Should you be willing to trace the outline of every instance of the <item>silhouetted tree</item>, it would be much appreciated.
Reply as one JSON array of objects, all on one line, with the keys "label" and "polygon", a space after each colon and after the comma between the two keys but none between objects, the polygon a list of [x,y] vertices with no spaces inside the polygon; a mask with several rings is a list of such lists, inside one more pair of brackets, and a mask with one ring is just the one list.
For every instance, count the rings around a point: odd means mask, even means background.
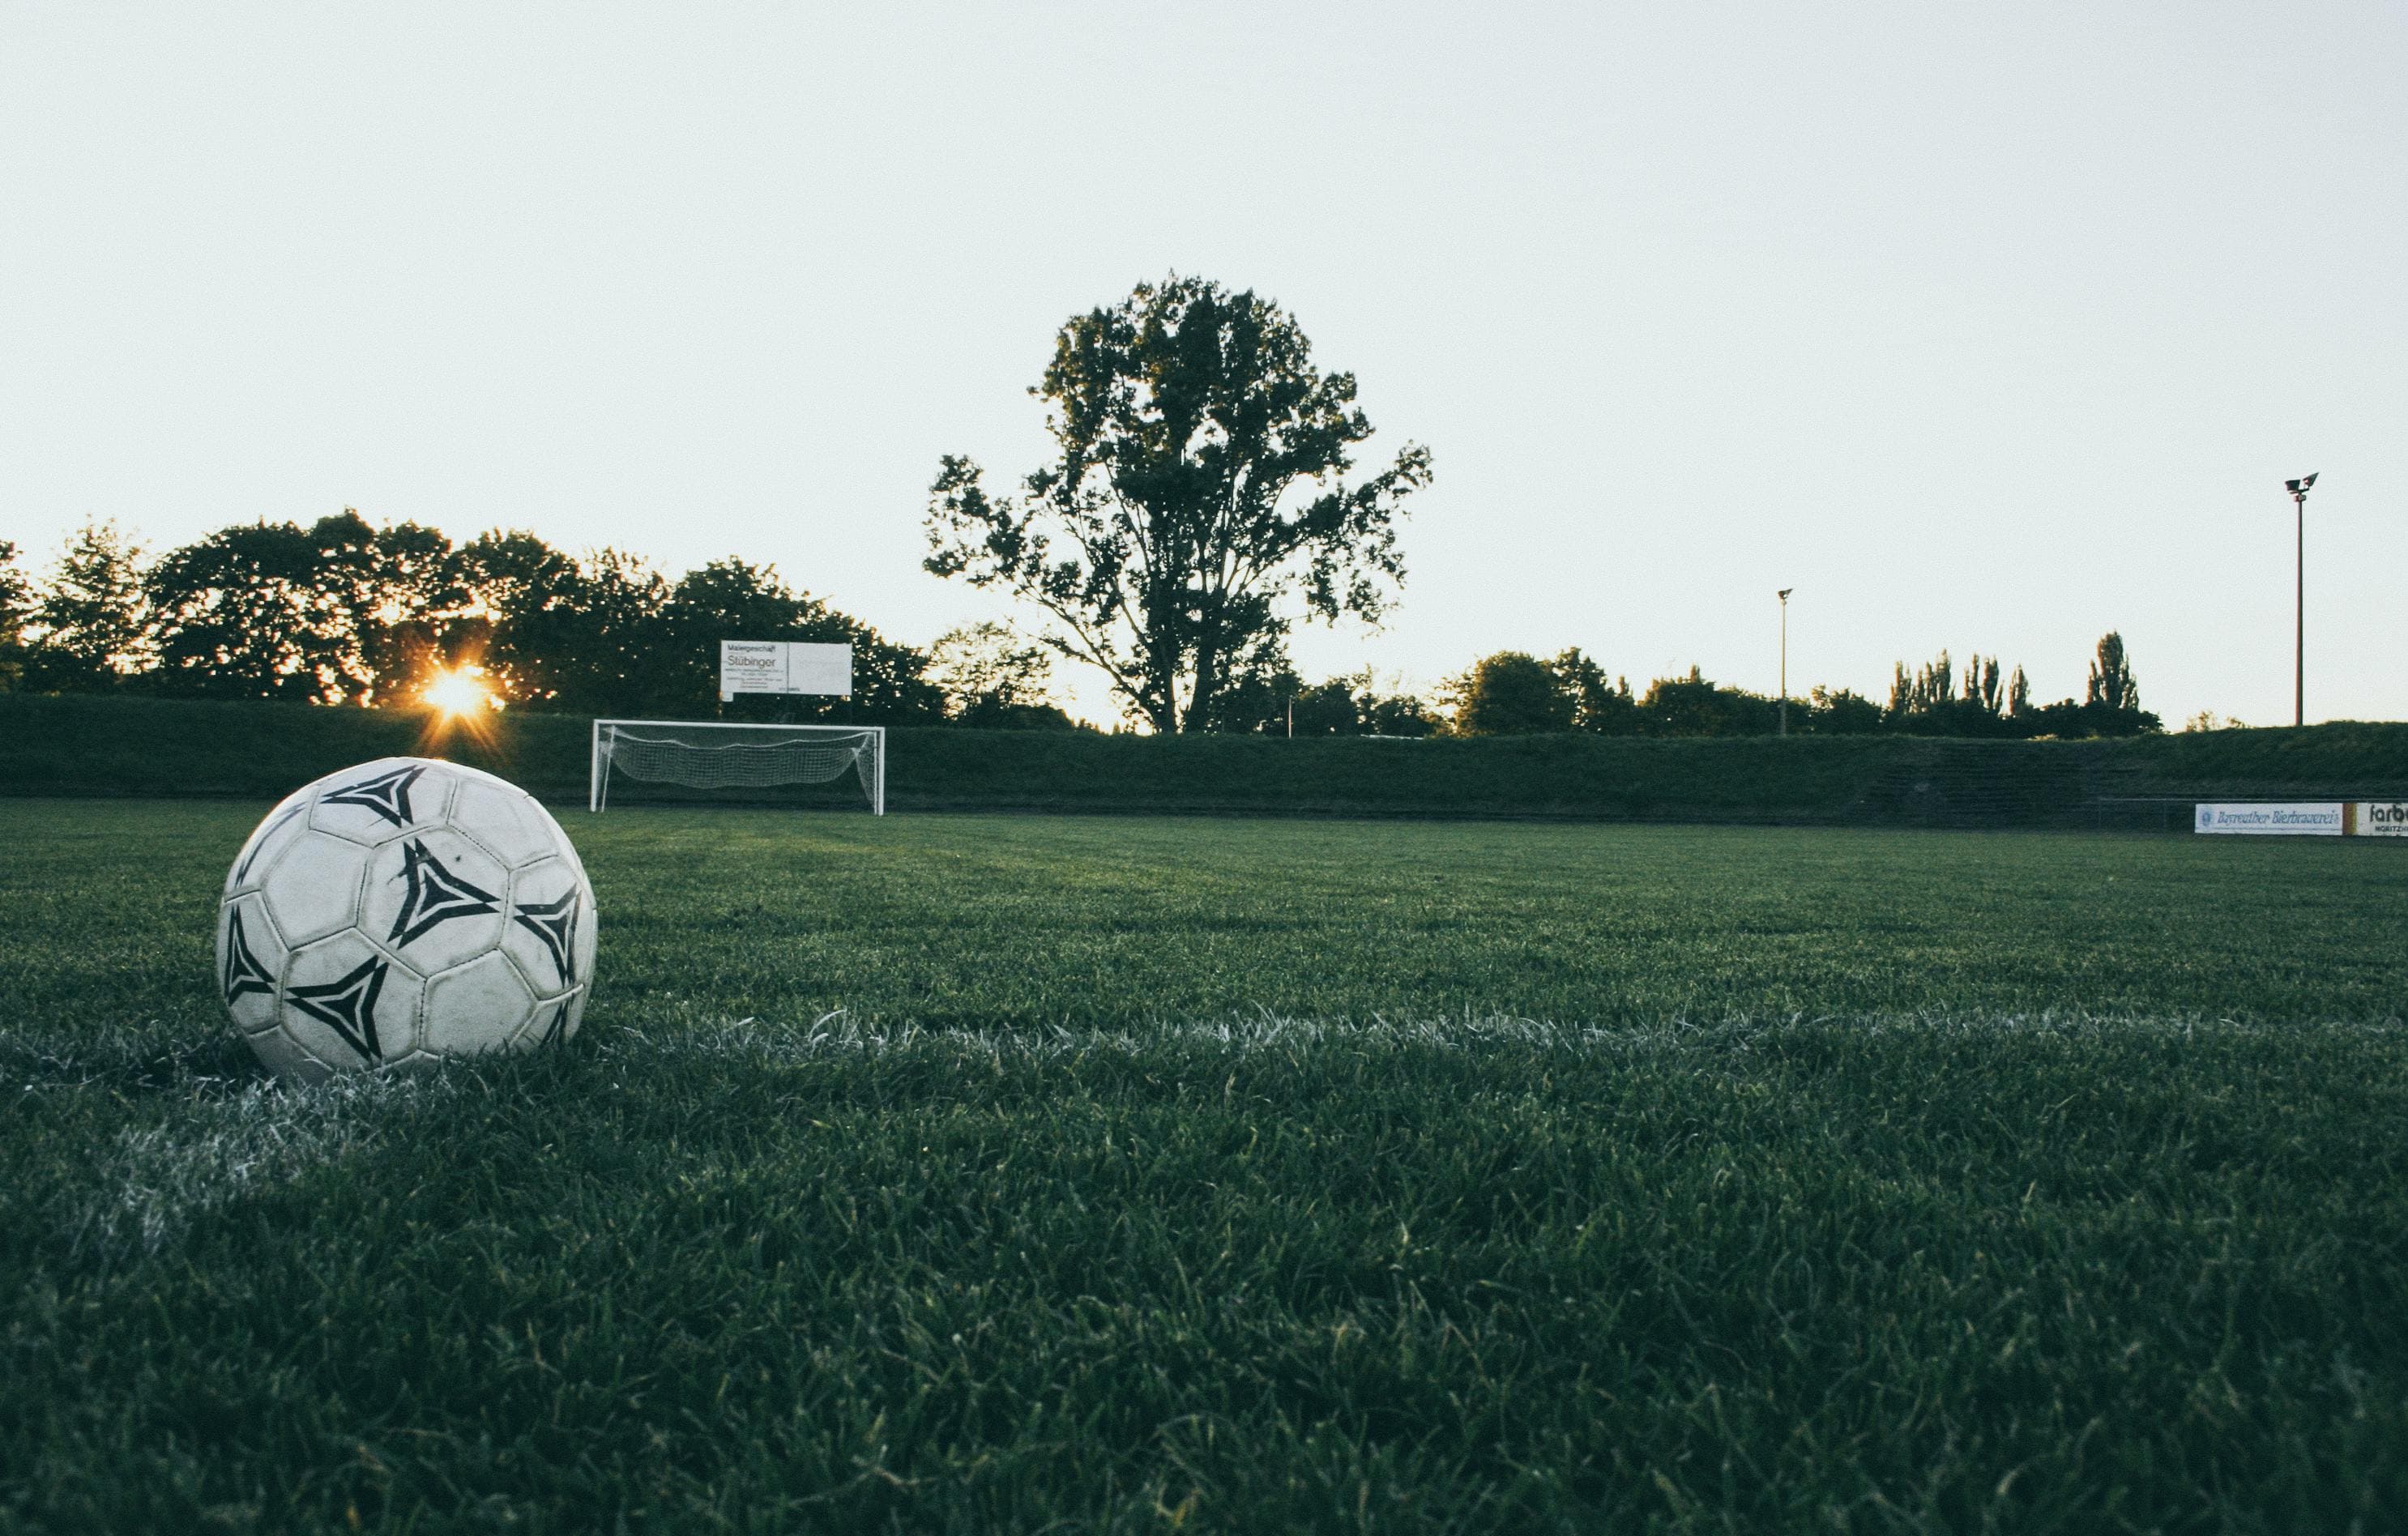
[{"label": "silhouetted tree", "polygon": [[493,529],[462,546],[456,553],[459,575],[468,596],[467,621],[459,642],[462,655],[483,666],[490,685],[515,705],[538,707],[559,699],[566,678],[574,670],[565,660],[581,579],[577,560],[528,531]]},{"label": "silhouetted tree", "polygon": [[1025,729],[1076,729],[1079,725],[1051,697],[1052,653],[1002,624],[984,622],[954,628],[939,637],[930,649],[929,675],[943,693],[948,718],[958,724],[982,728]]},{"label": "silhouetted tree", "polygon": [[23,630],[35,609],[31,580],[17,566],[17,546],[12,542],[0,539],[0,692],[13,691],[22,680],[24,649]]},{"label": "silhouetted tree", "polygon": [[1686,675],[1655,680],[1637,706],[1644,733],[1656,736],[1727,736],[1773,734],[1777,728],[1778,700],[1713,682],[1694,665]]},{"label": "silhouetted tree", "polygon": [[1349,674],[1302,687],[1293,700],[1290,716],[1296,736],[1352,736],[1363,734],[1365,726],[1358,688],[1365,680]]},{"label": "silhouetted tree", "polygon": [[372,703],[398,697],[448,658],[467,621],[470,597],[450,539],[438,531],[409,523],[379,531],[348,508],[304,529],[295,524],[262,522],[221,530],[163,557],[145,581],[161,689],[185,695]]},{"label": "silhouetted tree", "polygon": [[2003,688],[1999,661],[1995,656],[1985,658],[1976,653],[1969,659],[1964,680],[1963,693],[1966,702],[1976,707],[1982,713],[1995,719],[2002,713]]},{"label": "silhouetted tree", "polygon": [[1365,734],[1387,737],[1426,738],[1440,733],[1445,722],[1419,697],[1410,693],[1383,694],[1368,687],[1360,704]]},{"label": "silhouetted tree", "polygon": [[2141,706],[2136,678],[2132,674],[2120,634],[2112,630],[2100,638],[2088,670],[2086,702],[2114,711],[2137,711]]},{"label": "silhouetted tree", "polygon": [[681,697],[696,706],[716,695],[715,680],[703,684],[694,657],[673,642],[666,614],[674,589],[665,575],[641,557],[606,547],[575,560],[569,572],[545,592],[540,608],[501,615],[501,626],[514,638],[513,654],[528,664],[538,686],[529,702],[573,712],[609,716],[663,712]]},{"label": "silhouetted tree", "polygon": [[1566,732],[1573,726],[1574,704],[1548,666],[1526,653],[1508,651],[1481,659],[1469,672],[1450,682],[1455,734],[1470,737]]},{"label": "silhouetted tree", "polygon": [[323,701],[344,697],[349,681],[343,665],[351,648],[347,617],[321,586],[318,551],[308,533],[294,524],[263,522],[222,529],[165,554],[145,579],[158,659],[157,685],[167,693],[198,696]]},{"label": "silhouetted tree", "polygon": [[1351,374],[1318,372],[1303,331],[1273,302],[1177,275],[1066,323],[1039,386],[1060,457],[1026,477],[1018,497],[990,497],[972,460],[944,457],[927,510],[928,570],[1007,591],[1053,615],[1048,644],[1103,669],[1119,697],[1160,732],[1224,725],[1253,711],[1220,706],[1221,696],[1268,677],[1263,643],[1277,642],[1296,615],[1378,619],[1405,571],[1395,533],[1406,496],[1430,480],[1428,452],[1409,443],[1385,471],[1350,486],[1353,448],[1372,436]]},{"label": "silhouetted tree", "polygon": [[1284,730],[1287,704],[1305,685],[1292,665],[1283,641],[1284,626],[1276,626],[1255,637],[1226,669],[1224,682],[1202,714],[1186,717],[1184,729],[1221,733],[1280,733]]},{"label": "silhouetted tree", "polygon": [[1640,715],[1637,702],[1627,679],[1610,679],[1600,666],[1577,648],[1568,648],[1546,664],[1570,702],[1572,728],[1585,732],[1612,735],[1635,734],[1640,728]]},{"label": "silhouetted tree", "polygon": [[142,548],[111,521],[88,524],[69,538],[48,580],[42,583],[30,619],[24,685],[38,692],[81,692],[120,688],[151,664]]},{"label": "silhouetted tree", "polygon": [[2107,736],[2133,735],[2162,730],[2160,717],[2141,708],[2138,685],[2119,633],[2112,631],[2100,638],[2088,671],[2086,698],[2082,708],[2083,723],[2089,734]]},{"label": "silhouetted tree", "polygon": [[341,582],[353,633],[360,686],[355,695],[362,702],[389,703],[405,698],[437,671],[468,659],[472,641],[485,632],[477,622],[463,559],[446,534],[408,522],[370,530],[353,510],[346,509],[342,521],[351,524],[339,548],[333,547],[334,520],[322,521],[313,531],[323,565],[322,578]]},{"label": "silhouetted tree", "polygon": [[1974,654],[1969,658],[1960,676],[1953,669],[1950,653],[1943,649],[1931,663],[1910,674],[1902,662],[1897,666],[1885,725],[1913,734],[1991,738],[2015,734],[2004,712],[2008,686],[2000,659]]},{"label": "silhouetted tree", "polygon": [[1858,735],[1877,733],[1883,724],[1883,707],[1869,698],[1845,688],[1831,690],[1817,684],[1811,692],[1802,728],[1808,733],[1823,735]]}]

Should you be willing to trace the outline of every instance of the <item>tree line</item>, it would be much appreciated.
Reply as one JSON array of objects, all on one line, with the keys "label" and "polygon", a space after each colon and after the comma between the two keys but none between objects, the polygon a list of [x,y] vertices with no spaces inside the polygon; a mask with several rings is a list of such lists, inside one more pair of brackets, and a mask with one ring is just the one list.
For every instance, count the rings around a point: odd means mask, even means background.
[{"label": "tree line", "polygon": [[2035,704],[2021,666],[2003,678],[1998,658],[1973,655],[1959,674],[1946,650],[1916,670],[1899,662],[1886,705],[1851,690],[1818,687],[1786,700],[1709,681],[1696,666],[1684,674],[1656,679],[1641,693],[1575,648],[1545,660],[1518,651],[1492,654],[1441,686],[1447,729],[1472,736],[1581,731],[1605,735],[1678,737],[1770,735],[1784,728],[1808,735],[1903,734],[2003,739],[2132,735],[2162,728],[2158,716],[2141,708],[2139,688],[2120,633],[2110,631],[2095,646],[2084,698]]},{"label": "tree line", "polygon": [[[526,532],[494,530],[457,544],[440,531],[407,521],[380,528],[349,509],[308,525],[264,521],[223,528],[154,558],[114,524],[91,524],[71,538],[45,579],[22,569],[15,545],[0,541],[0,689],[383,706],[407,703],[437,675],[466,668],[504,706],[589,714],[825,718],[903,725],[946,722],[1068,729],[1074,723],[1044,696],[1047,658],[992,624],[954,630],[927,651],[886,639],[871,626],[786,583],[774,568],[730,556],[672,579],[639,557],[609,548],[572,555]],[[734,638],[851,643],[854,691],[851,698],[741,696],[723,709],[717,697],[719,641]]]},{"label": "tree line", "polygon": [[[1381,620],[1406,578],[1398,535],[1408,499],[1432,483],[1430,451],[1409,441],[1377,472],[1353,479],[1355,452],[1373,434],[1351,373],[1321,371],[1298,323],[1272,300],[1178,273],[1066,322],[1037,386],[1056,454],[1000,494],[967,456],[942,457],[924,509],[925,570],[1006,594],[1042,617],[1035,638],[994,623],[953,629],[924,651],[896,642],[740,557],[716,561],[676,579],[611,548],[571,555],[525,532],[492,531],[461,544],[415,523],[377,528],[351,510],[310,524],[262,522],[225,528],[152,560],[110,524],[85,527],[39,582],[0,544],[0,687],[380,705],[405,700],[440,671],[467,668],[506,705],[594,714],[857,719],[864,722],[1075,729],[1049,692],[1052,662],[1066,657],[1100,672],[1126,717],[1154,730],[1312,735],[1763,735],[1782,727],[1784,702],[1706,679],[1698,668],[1636,690],[1575,648],[1546,659],[1510,650],[1482,659],[1426,700],[1360,673],[1307,683],[1286,647],[1297,623]],[[2020,667],[2005,677],[1995,656],[1898,668],[1888,703],[1821,686],[1786,704],[1786,727],[1803,734],[1914,733],[1988,737],[2124,734],[2159,727],[2141,703],[2119,634],[2099,641],[2085,699],[2035,705]],[[718,641],[738,639],[851,642],[856,690],[850,700],[748,696],[717,700]]]},{"label": "tree line", "polygon": [[[525,532],[492,531],[457,545],[440,531],[408,522],[379,528],[349,509],[309,525],[263,522],[226,527],[155,558],[113,524],[91,524],[71,538],[44,579],[24,569],[15,545],[0,541],[0,692],[126,693],[380,706],[405,704],[436,674],[466,667],[508,706],[588,714],[813,718],[1011,728],[1077,728],[1051,695],[1053,652],[1002,624],[957,627],[924,650],[899,642],[784,581],[774,568],[730,556],[671,579],[638,557],[609,548],[571,555]],[[1698,668],[1637,689],[1575,647],[1546,659],[1510,650],[1483,658],[1425,697],[1382,684],[1369,670],[1308,682],[1287,662],[1283,647],[1257,645],[1185,728],[1268,735],[1426,737],[1584,732],[1623,736],[1749,736],[1780,729],[1780,700],[1707,679]],[[2115,735],[2154,730],[2120,635],[2110,632],[2096,645],[2084,698],[2035,704],[2023,670],[1976,653],[1959,668],[1946,651],[1916,669],[1899,664],[1887,702],[1820,685],[1788,702],[1788,729],[1800,734],[1900,733],[1995,738]],[[850,642],[855,658],[853,699],[717,697],[718,641],[732,638]]]}]

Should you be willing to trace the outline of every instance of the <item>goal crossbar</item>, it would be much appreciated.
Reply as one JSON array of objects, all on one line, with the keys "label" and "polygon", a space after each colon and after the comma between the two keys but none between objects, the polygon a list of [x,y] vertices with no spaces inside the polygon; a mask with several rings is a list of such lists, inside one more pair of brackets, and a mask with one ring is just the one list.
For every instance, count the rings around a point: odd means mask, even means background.
[{"label": "goal crossbar", "polygon": [[785,784],[830,782],[852,772],[858,780],[875,815],[884,814],[885,727],[877,726],[614,719],[596,719],[593,724],[588,811],[606,811],[612,776],[699,788],[764,787]]}]

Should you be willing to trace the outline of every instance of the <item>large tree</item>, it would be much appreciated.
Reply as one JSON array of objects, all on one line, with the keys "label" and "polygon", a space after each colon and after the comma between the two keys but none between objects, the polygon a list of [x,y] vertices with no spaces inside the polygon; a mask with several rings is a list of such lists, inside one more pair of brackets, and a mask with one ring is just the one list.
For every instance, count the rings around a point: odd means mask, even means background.
[{"label": "large tree", "polygon": [[17,546],[12,542],[0,539],[0,692],[11,691],[22,676],[22,630],[35,607],[31,582],[16,565]]},{"label": "large tree", "polygon": [[[262,522],[222,529],[165,554],[145,579],[158,655],[157,685],[165,692],[203,696],[282,698],[296,701],[341,700],[351,692],[356,651],[340,583],[329,581],[318,541],[295,524]],[[349,528],[329,531],[337,543],[349,539]]]},{"label": "large tree", "polygon": [[2110,631],[2100,639],[2087,675],[2086,702],[2112,712],[2137,712],[2140,709],[2140,695],[2119,631]]},{"label": "large tree", "polygon": [[1060,652],[1100,668],[1127,705],[1163,733],[1209,725],[1234,670],[1275,643],[1298,615],[1378,621],[1405,570],[1395,535],[1405,497],[1430,481],[1429,452],[1409,442],[1383,472],[1349,484],[1353,448],[1372,435],[1350,373],[1320,373],[1302,330],[1276,303],[1204,280],[1175,276],[1066,323],[1035,395],[1045,400],[1059,459],[1025,476],[1018,495],[989,495],[972,460],[947,455],[930,493],[927,569],[1034,602],[1056,622],[1044,638]]},{"label": "large tree", "polygon": [[989,728],[1029,729],[1072,728],[1076,725],[1051,697],[1053,653],[1008,625],[989,621],[956,627],[939,637],[930,646],[928,676],[944,694],[947,718],[960,725]]},{"label": "large tree", "polygon": [[1576,647],[1564,650],[1545,664],[1572,705],[1571,728],[1599,734],[1633,734],[1640,728],[1640,718],[1636,700],[1627,679],[1610,679],[1599,665]]},{"label": "large tree", "polygon": [[114,689],[143,669],[150,660],[142,547],[112,522],[90,523],[68,540],[30,616],[33,642],[26,659],[26,685],[36,692],[79,692]]},{"label": "large tree", "polygon": [[1454,730],[1466,737],[1555,733],[1574,728],[1576,703],[1546,663],[1524,652],[1507,651],[1483,658],[1459,678],[1449,680],[1447,689],[1454,706]]},{"label": "large tree", "polygon": [[350,508],[309,525],[263,522],[222,529],[166,554],[144,580],[161,687],[169,692],[214,696],[279,697],[330,703],[391,703],[463,649],[474,623],[458,553],[442,532],[408,522],[378,530]]}]

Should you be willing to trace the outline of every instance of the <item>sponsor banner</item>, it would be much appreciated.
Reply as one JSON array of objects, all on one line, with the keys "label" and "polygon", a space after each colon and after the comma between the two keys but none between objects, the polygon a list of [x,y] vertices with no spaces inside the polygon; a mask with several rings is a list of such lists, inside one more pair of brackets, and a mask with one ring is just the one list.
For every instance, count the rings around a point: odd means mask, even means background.
[{"label": "sponsor banner", "polygon": [[2408,801],[2357,802],[2352,805],[2354,825],[2352,830],[2356,835],[2408,838]]},{"label": "sponsor banner", "polygon": [[757,642],[724,640],[721,645],[721,693],[724,698],[738,693],[784,693],[787,674],[786,647],[782,642]]},{"label": "sponsor banner", "polygon": [[852,655],[850,643],[785,642],[722,640],[720,696],[725,700],[738,694],[851,695]]},{"label": "sponsor banner", "polygon": [[2344,802],[2256,802],[2252,803],[2201,803],[2196,806],[2195,831],[2206,834],[2342,836],[2345,831]]},{"label": "sponsor banner", "polygon": [[852,691],[852,649],[849,643],[821,643],[796,642],[788,644],[788,693],[849,696]]}]

